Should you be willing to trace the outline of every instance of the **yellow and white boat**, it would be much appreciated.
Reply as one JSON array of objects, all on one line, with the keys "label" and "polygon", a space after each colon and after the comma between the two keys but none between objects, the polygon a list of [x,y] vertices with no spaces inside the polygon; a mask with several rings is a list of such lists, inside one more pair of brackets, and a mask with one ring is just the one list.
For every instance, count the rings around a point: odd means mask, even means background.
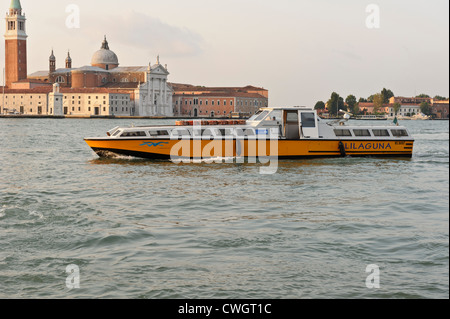
[{"label": "yellow and white boat", "polygon": [[340,120],[329,122],[320,118],[314,110],[301,107],[282,108],[278,107],[261,109],[247,121],[238,120],[178,121],[176,125],[162,126],[117,127],[108,132],[106,137],[85,138],[86,143],[101,157],[108,157],[120,155],[154,159],[180,159],[243,158],[258,157],[295,158],[339,157],[351,156],[412,157],[414,141],[406,127],[392,125],[378,126],[364,126],[348,125],[347,121],[350,117],[348,113]]}]

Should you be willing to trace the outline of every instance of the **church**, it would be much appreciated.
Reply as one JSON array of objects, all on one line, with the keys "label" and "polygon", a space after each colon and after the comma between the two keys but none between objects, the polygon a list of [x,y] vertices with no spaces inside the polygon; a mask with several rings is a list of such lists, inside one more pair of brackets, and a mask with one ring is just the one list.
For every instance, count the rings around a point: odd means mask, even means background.
[{"label": "church", "polygon": [[[158,57],[154,65],[142,66],[120,66],[118,57],[110,48],[106,35],[99,49],[93,53],[90,65],[75,68],[69,51],[65,60],[65,67],[57,69],[53,49],[49,58],[48,70],[34,72],[28,75],[27,70],[27,46],[26,19],[21,6],[20,0],[11,0],[9,11],[6,16],[5,51],[5,84],[0,114],[13,111],[21,114],[40,115],[107,116],[117,115],[128,116],[173,116],[173,109],[172,102],[173,90],[168,81],[169,73],[167,69],[167,65],[163,66]],[[62,96],[62,108],[47,104],[50,98],[46,99],[47,105],[42,104],[34,105],[32,101],[33,95],[38,96],[55,91]],[[95,103],[99,98],[104,101]]]},{"label": "church", "polygon": [[57,68],[57,59],[54,50],[49,50],[48,69],[27,74],[27,45],[26,18],[19,0],[12,0],[6,16],[5,49],[5,76],[0,103],[0,115],[15,115],[81,117],[210,117],[228,117],[236,115],[251,116],[261,107],[268,106],[268,90],[252,86],[238,87],[210,87],[167,82],[169,74],[167,65],[161,65],[159,55],[155,63],[144,66],[122,66],[119,62],[119,58],[111,47],[105,35],[96,51],[94,47],[91,62],[80,67],[74,67],[76,60],[68,51],[64,58],[64,68]]}]

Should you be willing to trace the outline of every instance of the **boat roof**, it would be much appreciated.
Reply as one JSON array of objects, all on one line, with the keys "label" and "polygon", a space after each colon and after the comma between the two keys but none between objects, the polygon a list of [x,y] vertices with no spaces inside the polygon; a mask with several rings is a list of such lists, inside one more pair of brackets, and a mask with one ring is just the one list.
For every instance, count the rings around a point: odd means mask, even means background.
[{"label": "boat roof", "polygon": [[263,107],[259,109],[262,110],[302,110],[309,111],[313,111],[315,110],[309,107],[303,106],[292,106],[288,107],[278,106],[274,106],[272,107]]}]

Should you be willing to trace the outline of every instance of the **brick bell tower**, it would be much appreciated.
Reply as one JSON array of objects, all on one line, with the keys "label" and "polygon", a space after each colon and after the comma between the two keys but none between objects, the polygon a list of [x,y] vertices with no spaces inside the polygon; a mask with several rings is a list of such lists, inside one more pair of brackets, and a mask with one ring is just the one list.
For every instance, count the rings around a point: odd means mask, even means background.
[{"label": "brick bell tower", "polygon": [[20,80],[27,79],[27,45],[26,22],[25,13],[23,15],[20,0],[11,0],[9,11],[6,16],[5,50],[5,85],[10,88],[12,83]]}]

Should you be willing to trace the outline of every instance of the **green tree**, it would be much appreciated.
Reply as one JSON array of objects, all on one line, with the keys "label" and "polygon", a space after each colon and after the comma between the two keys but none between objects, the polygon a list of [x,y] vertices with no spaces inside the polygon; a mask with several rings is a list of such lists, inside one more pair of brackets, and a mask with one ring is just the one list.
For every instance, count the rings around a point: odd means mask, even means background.
[{"label": "green tree", "polygon": [[417,98],[430,98],[430,96],[426,94],[421,94],[417,96],[415,97]]},{"label": "green tree", "polygon": [[351,110],[354,106],[355,105],[357,104],[357,100],[355,96],[354,95],[350,95],[346,98],[345,102],[346,102],[349,109]]},{"label": "green tree", "polygon": [[434,97],[434,100],[441,101],[448,100],[448,98],[437,95]]},{"label": "green tree", "polygon": [[[345,103],[347,104],[348,110],[349,111],[354,114],[356,114],[359,112],[355,111],[358,104],[356,97],[354,95],[350,95],[346,98]],[[359,111],[359,108],[358,109]]]},{"label": "green tree", "polygon": [[330,99],[329,99],[327,103],[327,107],[329,111],[330,115],[332,115],[337,116],[340,109],[346,110],[345,104],[343,98],[339,96],[340,95],[335,92],[333,92]]},{"label": "green tree", "polygon": [[385,88],[383,88],[383,91],[382,89],[381,93],[383,97],[383,100],[385,104],[389,103],[390,99],[390,98],[394,97],[394,93],[392,91]]},{"label": "green tree", "polygon": [[420,109],[423,114],[427,115],[431,115],[432,112],[430,104],[427,102],[425,101],[420,104]]},{"label": "green tree", "polygon": [[319,110],[320,108],[320,110],[325,109],[325,103],[322,101],[318,101],[315,106],[314,108],[315,110]]},{"label": "green tree", "polygon": [[384,98],[382,94],[380,93],[373,96],[375,97],[373,99],[374,107],[373,113],[376,114],[380,113],[381,110],[384,104]]},{"label": "green tree", "polygon": [[360,103],[364,103],[369,101],[366,99],[361,97],[358,102]]}]

